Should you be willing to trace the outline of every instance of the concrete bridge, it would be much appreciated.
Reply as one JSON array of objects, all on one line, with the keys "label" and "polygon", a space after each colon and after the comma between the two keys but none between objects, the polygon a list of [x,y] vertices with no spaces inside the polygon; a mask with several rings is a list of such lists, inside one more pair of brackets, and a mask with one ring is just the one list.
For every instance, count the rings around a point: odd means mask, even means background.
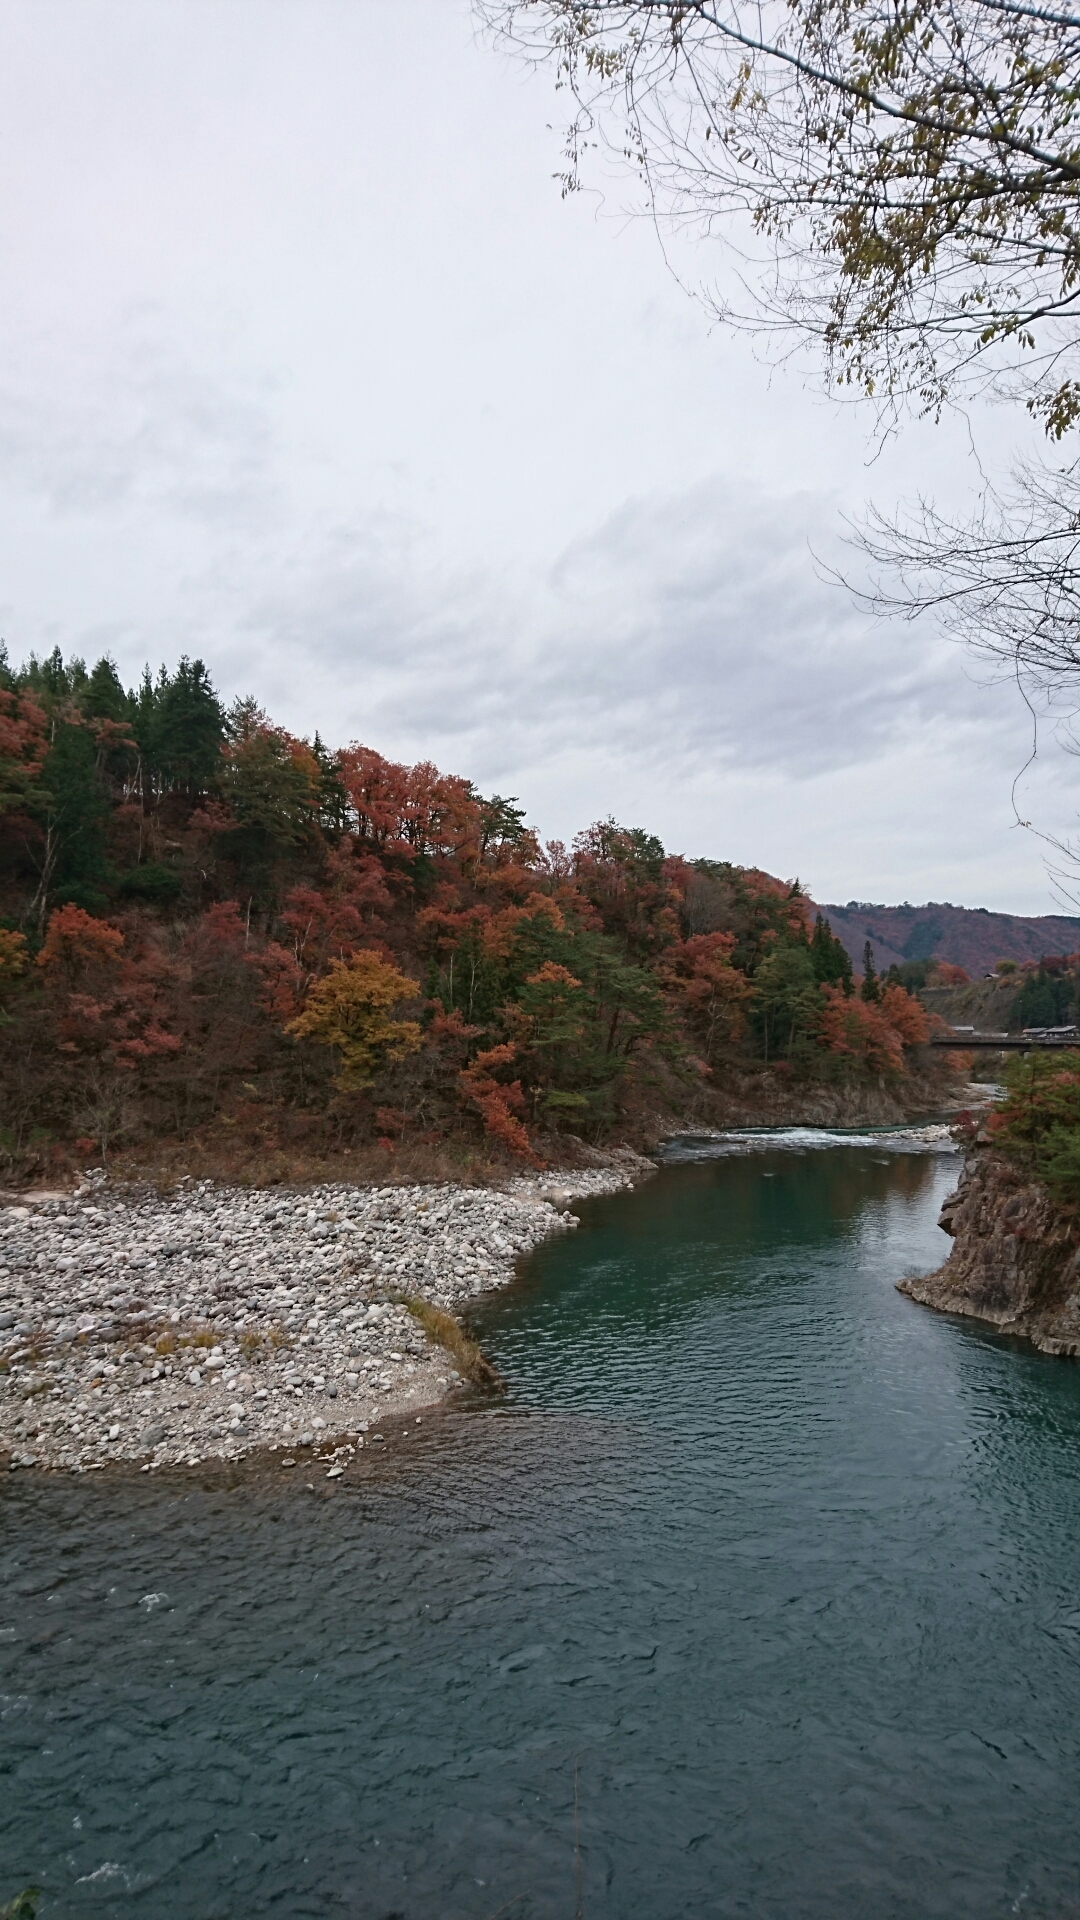
[{"label": "concrete bridge", "polygon": [[973,1029],[955,1028],[943,1035],[934,1035],[929,1042],[929,1046],[963,1051],[980,1049],[998,1051],[1016,1051],[1080,1049],[1080,1030],[1074,1027],[1062,1028],[1030,1029],[1019,1034],[984,1032]]}]

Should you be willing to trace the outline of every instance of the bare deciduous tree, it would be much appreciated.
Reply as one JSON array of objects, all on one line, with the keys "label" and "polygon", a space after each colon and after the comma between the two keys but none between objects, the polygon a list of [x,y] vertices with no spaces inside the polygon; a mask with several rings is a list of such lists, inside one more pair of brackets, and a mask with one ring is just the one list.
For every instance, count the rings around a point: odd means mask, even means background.
[{"label": "bare deciduous tree", "polygon": [[1057,437],[1080,417],[1080,369],[1073,365],[1080,259],[1080,20],[1067,9],[1009,0],[712,0],[476,0],[480,16],[502,41],[551,66],[571,97],[564,186],[572,191],[587,175],[590,148],[601,145],[639,173],[653,211],[742,241],[753,326],[778,324],[820,344],[833,382],[888,403],[910,398],[931,411],[963,387],[989,383],[1020,397]]},{"label": "bare deciduous tree", "polygon": [[868,598],[876,611],[912,618],[932,611],[951,634],[1018,675],[1029,689],[1068,698],[1080,695],[1080,475],[1074,465],[1057,471],[1039,463],[1019,467],[1007,489],[987,489],[976,512],[965,520],[949,517],[925,499],[904,520],[893,521],[871,508],[857,542],[878,573]]},{"label": "bare deciduous tree", "polygon": [[[981,389],[1023,404],[1052,442],[1080,423],[1080,12],[1031,0],[476,0],[478,14],[500,43],[551,69],[569,98],[563,191],[575,191],[604,157],[638,175],[650,213],[736,247],[748,307],[724,316],[817,347],[831,385],[873,400],[891,420],[904,404],[930,412]],[[1080,686],[1080,464],[1028,461],[965,522],[951,519],[926,500],[899,522],[870,509],[858,541],[877,570],[877,589],[864,597],[880,614],[937,614],[946,629],[1013,672],[1034,713],[1040,695],[1061,711]],[[1073,863],[1073,848],[1051,843]]]}]

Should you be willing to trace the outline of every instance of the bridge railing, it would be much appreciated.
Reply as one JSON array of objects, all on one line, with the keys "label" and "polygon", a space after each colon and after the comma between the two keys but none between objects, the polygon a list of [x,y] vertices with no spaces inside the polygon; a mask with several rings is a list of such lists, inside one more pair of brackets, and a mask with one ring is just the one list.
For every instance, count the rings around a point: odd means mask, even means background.
[{"label": "bridge railing", "polygon": [[934,1034],[927,1043],[932,1047],[961,1051],[976,1049],[1000,1051],[1065,1050],[1080,1050],[1080,1031],[1074,1028],[1059,1029],[1031,1029],[1020,1033],[984,1032],[978,1030],[954,1029],[944,1034]]}]

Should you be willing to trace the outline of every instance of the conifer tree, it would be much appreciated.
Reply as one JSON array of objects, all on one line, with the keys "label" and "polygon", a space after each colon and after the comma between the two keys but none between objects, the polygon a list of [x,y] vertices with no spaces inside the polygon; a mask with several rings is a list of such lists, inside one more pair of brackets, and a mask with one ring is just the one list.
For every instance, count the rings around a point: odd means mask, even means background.
[{"label": "conifer tree", "polygon": [[212,787],[220,770],[222,745],[226,736],[225,714],[203,662],[182,657],[172,677],[163,667],[155,685],[146,674],[137,700],[136,729],[145,762],[158,789],[180,791],[193,801]]},{"label": "conifer tree", "polygon": [[853,972],[851,960],[844,945],[832,932],[830,923],[818,913],[810,943],[810,950],[815,978],[819,984],[840,986],[846,996],[852,993]]},{"label": "conifer tree", "polygon": [[318,793],[318,820],[323,830],[334,835],[345,831],[349,822],[349,797],[343,781],[340,755],[329,751],[316,730],[312,744],[311,751],[319,770]]},{"label": "conifer tree", "polygon": [[115,664],[106,654],[96,664],[91,673],[80,702],[82,711],[91,718],[125,721],[131,719],[135,698],[126,693],[119,679]]},{"label": "conifer tree", "polygon": [[875,970],[872,944],[868,939],[864,945],[863,966],[863,979],[861,989],[861,998],[868,1003],[877,1003],[881,997],[881,987]]}]

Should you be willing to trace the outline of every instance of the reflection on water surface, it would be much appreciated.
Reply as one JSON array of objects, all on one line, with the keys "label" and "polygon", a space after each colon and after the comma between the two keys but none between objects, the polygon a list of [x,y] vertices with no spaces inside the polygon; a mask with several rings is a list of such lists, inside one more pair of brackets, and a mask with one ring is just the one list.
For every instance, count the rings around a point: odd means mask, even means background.
[{"label": "reflection on water surface", "polygon": [[486,1302],[477,1326],[511,1388],[507,1401],[436,1417],[357,1480],[307,1493],[284,1476],[228,1485],[146,1476],[88,1484],[12,1475],[0,1490],[0,1898],[31,1879],[48,1889],[43,1914],[250,1920],[257,1915],[549,1920],[575,1913],[574,1770],[578,1768],[585,1915],[840,1920],[1080,1913],[1077,1783],[1080,1740],[1080,1370],[928,1314],[894,1293],[895,1280],[947,1251],[934,1221],[956,1159],[879,1153],[873,1144],[669,1168],[635,1195],[590,1204],[580,1233],[540,1251],[511,1292]]}]

